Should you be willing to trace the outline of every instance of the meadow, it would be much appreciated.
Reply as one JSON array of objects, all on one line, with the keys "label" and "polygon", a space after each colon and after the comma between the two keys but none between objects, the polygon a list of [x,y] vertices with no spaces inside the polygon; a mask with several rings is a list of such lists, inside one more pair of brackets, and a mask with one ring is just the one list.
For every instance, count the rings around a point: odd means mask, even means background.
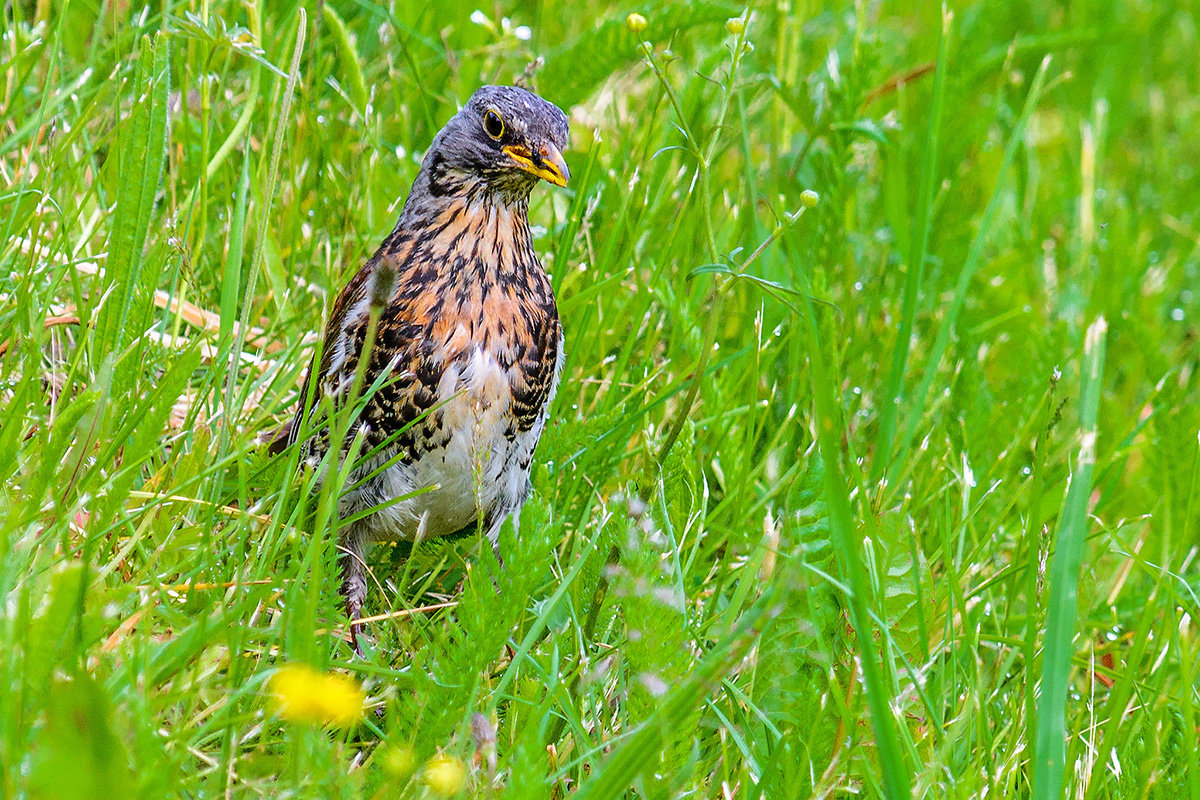
[{"label": "meadow", "polygon": [[[352,0],[266,3],[261,0],[12,0],[0,17],[0,798],[111,798],[1148,798],[1200,800],[1200,9],[1192,2],[905,3],[790,0],[746,6],[712,0],[651,4]],[[536,189],[529,216],[563,316],[568,356],[519,529],[501,533],[502,565],[477,537],[373,549],[365,655],[350,651],[337,590],[336,479],[319,487],[295,448],[273,459],[256,440],[290,415],[331,298],[390,230],[431,137],[480,84],[522,82],[570,113],[569,186]]]}]

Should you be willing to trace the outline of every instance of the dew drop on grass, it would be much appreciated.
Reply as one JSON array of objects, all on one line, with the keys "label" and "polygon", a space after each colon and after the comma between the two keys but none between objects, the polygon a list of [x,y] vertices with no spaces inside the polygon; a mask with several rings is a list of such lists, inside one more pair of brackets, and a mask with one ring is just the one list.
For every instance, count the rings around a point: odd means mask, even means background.
[{"label": "dew drop on grass", "polygon": [[1179,322],[1183,321],[1185,314],[1182,308],[1177,307],[1171,310],[1171,317],[1173,321]]}]

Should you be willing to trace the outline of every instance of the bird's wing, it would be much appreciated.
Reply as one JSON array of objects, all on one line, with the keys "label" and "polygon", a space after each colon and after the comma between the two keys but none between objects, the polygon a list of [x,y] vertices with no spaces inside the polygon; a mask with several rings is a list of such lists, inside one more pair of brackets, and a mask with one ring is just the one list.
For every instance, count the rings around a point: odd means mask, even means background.
[{"label": "bird's wing", "polygon": [[[438,391],[446,360],[451,354],[436,346],[432,330],[438,311],[429,304],[439,293],[427,291],[433,266],[413,257],[413,250],[406,239],[394,236],[352,278],[335,300],[325,331],[320,356],[306,379],[300,405],[287,433],[276,433],[275,453],[298,439],[304,417],[303,405],[315,378],[319,392],[335,397],[343,395],[352,382],[366,344],[372,301],[381,307],[375,337],[365,369],[366,381],[360,391],[367,392],[376,378],[384,375],[385,381],[373,391],[359,419],[368,424],[366,442],[368,449],[391,442],[413,459],[423,451],[442,444],[439,427],[429,413],[439,402]],[[314,442],[314,446],[321,450],[322,442]]]},{"label": "bird's wing", "polygon": [[540,319],[537,324],[531,326],[531,334],[511,372],[512,407],[517,430],[523,432],[531,430],[542,416],[555,391],[561,364],[562,330],[558,318],[556,314]]},{"label": "bird's wing", "polygon": [[292,418],[271,433],[261,438],[267,445],[269,454],[276,455],[296,442],[303,426],[311,382],[316,378],[317,387],[329,391],[335,387],[342,367],[353,350],[357,331],[364,330],[369,316],[368,292],[374,275],[383,261],[395,257],[383,253],[382,248],[361,267],[336,297],[324,333],[320,349],[310,365],[300,393],[298,406]]}]

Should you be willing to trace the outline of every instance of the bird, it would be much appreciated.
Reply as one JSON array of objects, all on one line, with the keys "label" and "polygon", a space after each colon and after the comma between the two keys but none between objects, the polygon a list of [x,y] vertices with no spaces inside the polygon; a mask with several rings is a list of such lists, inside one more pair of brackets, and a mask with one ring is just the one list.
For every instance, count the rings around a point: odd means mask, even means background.
[{"label": "bird", "polygon": [[[300,442],[303,461],[319,465],[332,448],[344,460],[357,436],[359,454],[338,497],[340,590],[350,622],[348,640],[359,655],[358,622],[367,593],[366,552],[371,542],[410,542],[480,529],[496,549],[502,524],[516,515],[530,493],[530,466],[563,370],[564,338],[552,285],[538,258],[528,219],[529,199],[539,180],[563,188],[571,176],[562,154],[568,143],[569,119],[560,108],[526,89],[490,84],[479,88],[433,139],[392,231],[337,295],[294,414],[269,440],[272,455]],[[330,442],[330,409],[344,409],[351,401],[357,373],[363,402],[340,442]]]}]

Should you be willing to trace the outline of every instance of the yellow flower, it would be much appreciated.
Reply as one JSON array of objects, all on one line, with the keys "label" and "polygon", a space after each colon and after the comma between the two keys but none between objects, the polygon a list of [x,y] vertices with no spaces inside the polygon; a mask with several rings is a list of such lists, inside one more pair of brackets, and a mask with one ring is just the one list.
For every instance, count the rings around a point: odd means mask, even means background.
[{"label": "yellow flower", "polygon": [[626,26],[632,33],[639,34],[647,27],[647,19],[639,13],[633,12],[628,15],[626,19]]},{"label": "yellow flower", "polygon": [[744,17],[736,17],[726,20],[725,27],[729,33],[735,35],[741,34],[745,29],[745,21]]},{"label": "yellow flower", "polygon": [[363,692],[357,683],[346,676],[322,673],[305,664],[288,664],[277,670],[270,680],[270,689],[277,709],[284,718],[294,722],[306,724],[329,724],[346,728],[359,718],[364,700]]},{"label": "yellow flower", "polygon": [[465,784],[466,772],[463,763],[455,757],[444,755],[436,755],[426,763],[423,772],[424,783],[437,795],[444,797],[450,797],[461,791]]}]

